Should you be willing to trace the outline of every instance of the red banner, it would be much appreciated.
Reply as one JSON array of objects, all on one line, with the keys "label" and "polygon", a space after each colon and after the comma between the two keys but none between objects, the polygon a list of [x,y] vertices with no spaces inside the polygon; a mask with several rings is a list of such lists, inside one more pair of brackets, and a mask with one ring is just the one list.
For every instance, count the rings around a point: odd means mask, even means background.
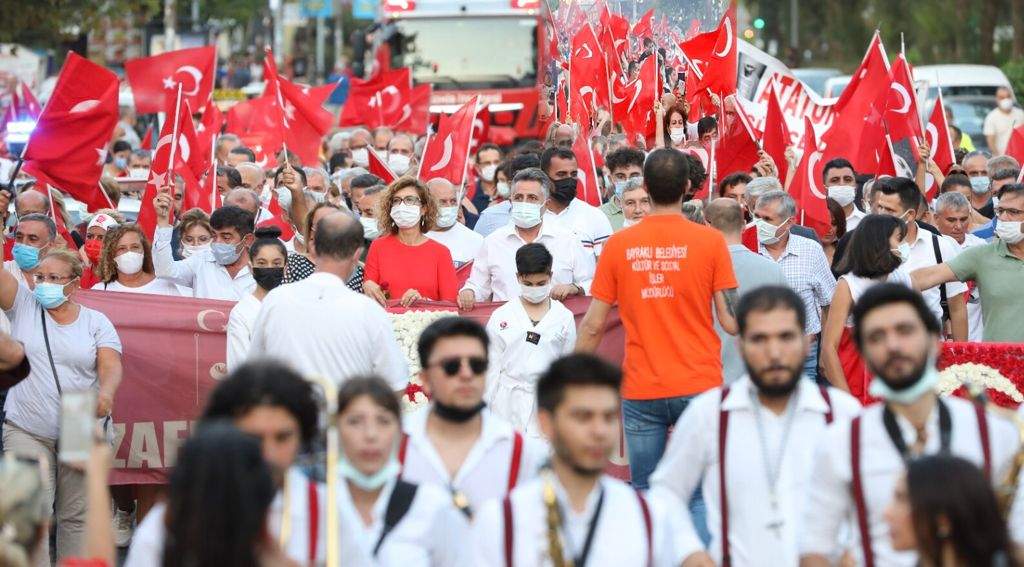
[{"label": "red banner", "polygon": [[[124,378],[117,395],[113,414],[116,432],[115,461],[111,479],[113,484],[164,484],[169,469],[175,463],[178,447],[187,437],[211,390],[226,373],[226,325],[233,302],[123,293],[80,291],[75,296],[82,304],[104,313],[116,327],[123,345]],[[617,311],[613,311],[600,352],[605,358],[620,364],[624,354],[624,332]],[[464,315],[485,324],[498,303],[483,303]],[[572,298],[564,303],[580,320],[589,305],[589,298]],[[412,306],[412,310],[457,310],[455,303],[425,303]],[[388,311],[401,313],[407,310],[396,306]]]}]

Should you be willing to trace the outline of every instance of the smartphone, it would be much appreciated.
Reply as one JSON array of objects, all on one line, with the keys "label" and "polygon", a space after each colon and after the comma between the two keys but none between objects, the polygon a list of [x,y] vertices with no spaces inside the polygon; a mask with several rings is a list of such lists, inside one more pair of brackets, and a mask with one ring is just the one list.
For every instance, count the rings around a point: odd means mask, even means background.
[{"label": "smartphone", "polygon": [[88,459],[93,443],[94,429],[96,425],[96,411],[97,399],[96,392],[90,390],[82,391],[64,392],[61,399],[61,407],[60,426],[58,446],[58,457],[60,462],[65,463],[83,462]]}]

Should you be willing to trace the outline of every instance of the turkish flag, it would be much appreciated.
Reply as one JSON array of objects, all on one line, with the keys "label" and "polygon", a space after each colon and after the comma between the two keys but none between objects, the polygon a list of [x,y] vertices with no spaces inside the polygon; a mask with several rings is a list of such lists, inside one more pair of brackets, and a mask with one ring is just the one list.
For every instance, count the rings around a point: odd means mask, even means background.
[{"label": "turkish flag", "polygon": [[36,124],[24,151],[24,170],[44,183],[48,183],[86,204],[90,211],[102,208],[112,208],[112,204],[98,184],[107,155],[107,145],[118,120],[118,79],[112,72],[70,51],[48,102]]},{"label": "turkish flag", "polygon": [[577,198],[593,206],[599,206],[603,203],[597,176],[597,171],[591,141],[589,129],[583,129],[576,138],[572,150],[576,157],[578,167],[577,186]]},{"label": "turkish flag", "polygon": [[801,147],[804,152],[813,151],[818,149],[818,143],[813,125],[809,117],[805,116],[804,120],[805,126],[803,139],[801,143]]},{"label": "turkish flag", "polygon": [[735,5],[731,4],[729,9],[723,17],[716,31],[715,43],[707,59],[708,67],[703,73],[703,77],[697,86],[697,90],[706,90],[724,97],[736,91],[738,56],[736,30]]},{"label": "turkish flag", "polygon": [[55,224],[58,235],[62,237],[67,244],[69,250],[76,250],[78,246],[68,229],[60,210],[55,204],[53,199],[52,192],[53,188],[48,184],[46,184],[46,194],[49,201],[49,209],[50,215]]},{"label": "turkish flag", "polygon": [[399,177],[390,169],[385,160],[381,158],[373,148],[368,148],[369,163],[367,169],[371,173],[382,179],[384,183],[389,185]]},{"label": "turkish flag", "polygon": [[278,85],[281,96],[282,114],[284,121],[284,137],[289,149],[297,154],[304,163],[310,164],[318,162],[322,137],[330,130],[333,119],[332,114],[321,106],[336,85],[332,84],[319,87],[301,87],[285,79],[279,78]]},{"label": "turkish flag", "polygon": [[411,72],[408,67],[383,72],[370,80],[352,79],[347,100],[342,108],[339,120],[339,127],[361,126],[371,128],[400,122],[403,115],[402,99],[408,98],[408,92],[411,88]]},{"label": "turkish flag", "polygon": [[[569,82],[571,89],[587,102],[588,110],[592,111],[598,108],[609,108],[609,81],[603,51],[593,29],[588,23],[582,27],[572,40],[572,55],[569,62],[570,68]],[[570,94],[570,106],[574,105],[572,93]]]},{"label": "turkish flag", "polygon": [[183,96],[192,108],[203,108],[211,97],[216,73],[216,48],[212,46],[178,50],[149,57],[130,59],[125,62],[125,71],[131,88],[137,111],[141,114],[155,113],[163,111],[166,105],[166,100],[175,100],[178,84],[182,86]]},{"label": "turkish flag", "polygon": [[[697,122],[701,117],[715,115],[718,110],[711,99],[707,91],[698,87],[701,81],[703,75],[700,69],[701,65],[691,60],[688,64],[688,69],[685,78],[685,96],[690,106],[690,110],[688,118],[689,122]],[[703,66],[706,70],[707,65],[703,63]]]},{"label": "turkish flag", "polygon": [[601,46],[605,59],[607,74],[613,84],[624,80],[625,74],[623,69],[621,56],[618,52],[616,46],[616,41],[608,28],[604,28],[599,35]]},{"label": "turkish flag", "polygon": [[215,139],[219,135],[224,124],[224,118],[223,114],[211,98],[203,112],[201,120],[199,125],[196,129],[197,138],[200,152],[208,170],[213,163],[213,147]]},{"label": "turkish flag", "polygon": [[633,38],[642,39],[650,37],[653,33],[652,24],[654,10],[652,7],[642,15],[633,26],[631,30],[631,35]]},{"label": "turkish flag", "polygon": [[263,222],[258,226],[275,226],[279,227],[282,233],[280,238],[284,241],[289,241],[294,237],[295,233],[294,229],[290,223],[284,220],[283,214],[284,212],[279,202],[277,192],[273,190],[268,208],[273,217]]},{"label": "turkish flag", "polygon": [[[897,58],[891,69],[892,80],[890,90],[888,94],[885,116],[889,136],[894,139],[912,138],[914,142],[918,142],[923,139],[921,120],[918,110],[914,87],[909,64],[902,53]],[[917,151],[917,143],[912,142],[911,146],[916,155]]]},{"label": "turkish flag", "polygon": [[[199,152],[196,148],[198,144],[191,116],[191,110],[186,101],[181,100],[179,104],[172,100],[165,111],[167,118],[164,123],[154,152],[149,177],[143,195],[137,222],[151,240],[156,229],[156,214],[153,203],[159,189],[165,186],[173,185],[175,173],[182,175],[188,193],[189,185],[195,189],[198,185],[196,181],[195,166]],[[197,203],[201,197],[194,195],[188,199],[193,203]]]},{"label": "turkish flag", "polygon": [[145,150],[151,150],[152,148],[153,125],[151,123],[146,130],[141,138],[140,149]]},{"label": "turkish flag", "polygon": [[898,170],[895,161],[890,136],[884,134],[882,138],[879,142],[876,152],[879,156],[878,161],[878,165],[875,171],[876,177],[885,175],[894,177],[898,175]]},{"label": "turkish flag", "polygon": [[403,113],[402,118],[393,125],[395,130],[420,135],[427,131],[430,114],[430,101],[433,87],[429,84],[420,84],[409,90],[406,102],[409,108],[408,116]]},{"label": "turkish flag", "polygon": [[[267,47],[263,61],[263,73],[265,84],[264,92],[261,98],[266,99],[266,105],[267,115],[265,124],[269,127],[269,132],[276,139],[284,140],[287,115],[280,86],[281,80],[278,73],[275,60],[272,51]],[[275,150],[280,146],[270,146]]]},{"label": "turkish flag", "polygon": [[728,121],[725,130],[720,134],[715,151],[716,178],[720,179],[735,172],[750,172],[753,167],[760,159],[758,153],[760,149],[757,144],[749,121],[741,104],[737,102],[735,105],[738,119]]},{"label": "turkish flag", "polygon": [[642,64],[636,78],[627,84],[623,84],[617,81],[613,84],[612,101],[612,112],[615,121],[621,124],[631,140],[636,138],[636,134],[647,136],[653,125],[653,108],[659,92],[658,83],[659,74],[656,56],[648,56]]},{"label": "turkish flag", "polygon": [[[798,165],[789,191],[797,203],[801,216],[798,220],[805,226],[812,228],[820,235],[824,235],[830,230],[831,220],[826,201],[827,196],[821,181],[825,162],[822,151],[815,149],[805,151]],[[808,139],[814,136],[813,129],[807,129],[804,136],[804,147],[811,147],[812,141]]]},{"label": "turkish flag", "polygon": [[[1019,126],[1013,130],[1004,154],[1010,156],[1018,160],[1019,163],[1024,163],[1024,126]],[[946,131],[948,136],[948,128],[944,131]]]},{"label": "turkish flag", "polygon": [[602,35],[607,35],[614,53],[620,58],[626,54],[629,44],[628,38],[630,29],[629,21],[619,15],[611,13],[606,6],[603,11],[601,17],[601,21]]},{"label": "turkish flag", "polygon": [[473,128],[473,124],[477,111],[478,96],[474,96],[471,100],[450,116],[441,115],[437,132],[429,137],[425,146],[418,174],[419,179],[425,182],[435,178],[444,178],[458,188],[462,186],[465,174]]},{"label": "turkish flag", "polygon": [[789,170],[789,165],[785,158],[785,153],[791,142],[791,136],[777,98],[774,80],[769,87],[767,108],[762,139],[762,148],[775,162],[778,169],[780,179],[785,180]]},{"label": "turkish flag", "polygon": [[477,113],[473,125],[472,140],[470,146],[470,154],[475,154],[479,147],[488,141],[490,132],[491,114],[488,106],[483,106]]},{"label": "turkish flag", "polygon": [[[942,96],[940,92],[927,125],[925,134],[931,153],[931,157],[941,172],[946,173],[955,162],[953,146],[946,117]],[[938,190],[938,185],[933,178],[926,191],[926,196],[930,199],[936,195]],[[1018,127],[1021,146],[1017,159],[1024,159],[1024,130]],[[1012,155],[1008,145],[1007,154]],[[1014,136],[1019,135],[1015,129]]]},{"label": "turkish flag", "polygon": [[567,122],[571,124],[576,124],[588,128],[592,125],[593,110],[589,100],[585,100],[578,90],[573,89],[569,95],[569,102]]}]

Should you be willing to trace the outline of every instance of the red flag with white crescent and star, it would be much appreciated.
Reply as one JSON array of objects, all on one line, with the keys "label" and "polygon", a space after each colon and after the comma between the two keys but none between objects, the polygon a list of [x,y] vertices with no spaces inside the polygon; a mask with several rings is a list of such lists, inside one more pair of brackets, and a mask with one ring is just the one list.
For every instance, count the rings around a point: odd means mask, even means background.
[{"label": "red flag with white crescent and star", "polygon": [[130,59],[125,62],[125,70],[132,92],[138,113],[143,114],[160,112],[164,110],[167,100],[175,101],[178,84],[182,86],[183,98],[195,109],[204,108],[212,94],[216,71],[216,47],[208,46],[173,51],[149,57]]},{"label": "red flag with white crescent and star", "polygon": [[[199,178],[192,166],[197,159],[194,155],[200,153],[191,116],[191,111],[186,101],[182,100],[179,105],[173,100],[166,110],[167,117],[162,128],[154,151],[150,173],[142,198],[137,223],[151,240],[156,229],[156,214],[152,203],[160,188],[174,184],[174,176],[176,172],[181,174],[188,190],[190,185],[194,191],[199,184],[194,180]],[[190,202],[198,202],[199,197],[190,198]],[[201,168],[199,174],[205,173]]]},{"label": "red flag with white crescent and star", "polygon": [[[890,90],[887,96],[887,106],[884,117],[890,138],[897,140],[910,137],[917,141],[922,140],[923,136],[921,118],[918,110],[913,81],[909,64],[901,52],[893,64],[891,70],[892,77]],[[911,148],[917,153],[916,143],[912,143]]]},{"label": "red flag with white crescent and star", "polygon": [[[944,175],[955,162],[954,150],[945,113],[944,103],[940,92],[927,125],[925,135],[930,148],[931,158]],[[926,190],[926,196],[930,199],[936,195],[939,188],[933,177]],[[1021,151],[1018,159],[1024,158],[1024,144],[1022,144]],[[1009,151],[1009,146],[1006,154],[1013,155]]]},{"label": "red flag with white crescent and star", "polygon": [[441,115],[437,132],[429,137],[425,146],[417,178],[425,182],[435,178],[445,178],[457,188],[462,187],[468,161],[469,149],[472,137],[474,119],[477,113],[478,96],[475,96],[451,116]]}]

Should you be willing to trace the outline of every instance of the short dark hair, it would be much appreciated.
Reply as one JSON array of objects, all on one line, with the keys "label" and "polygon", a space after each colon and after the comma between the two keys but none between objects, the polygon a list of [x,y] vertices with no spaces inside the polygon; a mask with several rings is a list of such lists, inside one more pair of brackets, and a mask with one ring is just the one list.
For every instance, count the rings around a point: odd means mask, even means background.
[{"label": "short dark hair", "polygon": [[689,163],[689,173],[688,177],[690,182],[688,194],[696,193],[703,184],[707,178],[707,173],[701,160],[696,156],[692,154],[685,154]]},{"label": "short dark hair", "polygon": [[259,406],[270,406],[283,408],[296,419],[300,427],[303,444],[307,445],[318,435],[318,407],[315,393],[310,383],[285,364],[274,360],[264,359],[245,363],[220,382],[209,395],[201,420],[206,421],[224,418],[238,419]]},{"label": "short dark hair", "polygon": [[689,179],[689,161],[684,153],[670,148],[663,148],[652,151],[647,157],[644,167],[644,181],[652,202],[659,205],[670,205],[678,202],[688,187]]},{"label": "short dark hair", "polygon": [[111,153],[116,153],[124,151],[131,151],[132,149],[131,144],[124,140],[118,140],[113,143]]},{"label": "short dark hair", "polygon": [[417,345],[417,349],[421,367],[426,368],[430,357],[438,341],[445,338],[458,337],[466,337],[478,339],[487,353],[489,346],[489,339],[485,328],[476,321],[465,317],[457,317],[453,316],[438,319],[425,328],[420,335]]},{"label": "short dark hair", "polygon": [[565,390],[571,386],[594,386],[607,387],[619,395],[623,375],[619,368],[592,354],[578,353],[568,355],[555,360],[539,378],[536,387],[538,408],[553,413],[565,398]]},{"label": "short dark hair", "polygon": [[850,161],[842,157],[838,157],[832,159],[825,163],[822,170],[822,181],[827,180],[828,172],[832,169],[838,169],[849,168],[853,172],[855,179],[857,174],[856,170]]},{"label": "short dark hair", "polygon": [[990,177],[991,181],[1000,181],[1008,179],[1012,179],[1016,180],[1020,173],[1020,169],[1016,168],[1002,168],[992,173]]},{"label": "short dark hair", "polygon": [[577,159],[573,151],[569,148],[558,146],[553,146],[544,150],[540,157],[541,165],[541,169],[547,174],[552,161],[555,157],[565,160],[571,160],[575,161]]},{"label": "short dark hair", "polygon": [[248,161],[255,163],[256,159],[255,153],[247,147],[239,145],[232,149],[229,153],[232,154],[242,155],[246,156]]},{"label": "short dark hair", "polygon": [[742,172],[736,172],[726,176],[719,182],[718,189],[718,195],[724,198],[726,190],[739,184],[745,184],[750,182],[753,179],[748,173]]},{"label": "short dark hair", "polygon": [[344,168],[346,160],[350,158],[351,154],[346,150],[339,150],[330,157],[328,161],[329,172],[332,173],[339,169]]},{"label": "short dark hair", "polygon": [[493,150],[499,152],[499,156],[503,155],[501,148],[497,145],[493,143],[485,143],[480,145],[476,152],[475,156],[479,156],[483,151]]},{"label": "short dark hair", "polygon": [[341,414],[353,401],[362,396],[368,396],[376,404],[388,411],[401,423],[401,408],[398,396],[388,383],[378,376],[359,376],[346,379],[337,392],[337,414]]},{"label": "short dark hair", "polygon": [[379,177],[373,174],[368,173],[359,175],[353,178],[350,183],[350,189],[365,189],[377,185],[384,184],[383,180]]},{"label": "short dark hair", "polygon": [[242,186],[242,179],[240,174],[235,167],[224,165],[216,167],[216,176],[223,176],[227,178],[229,190],[230,189]]},{"label": "short dark hair", "polygon": [[537,154],[531,153],[525,153],[512,158],[509,163],[507,176],[509,180],[512,180],[516,175],[519,172],[526,169],[535,168],[539,169],[541,165],[541,161]]},{"label": "short dark hair", "polygon": [[518,275],[543,274],[551,274],[553,262],[553,257],[544,244],[533,242],[521,246],[517,251],[515,257]]},{"label": "short dark hair", "polygon": [[605,156],[605,165],[611,173],[618,169],[622,169],[634,165],[642,169],[645,161],[645,154],[640,150],[630,147],[622,147],[610,153]]},{"label": "short dark hair", "polygon": [[1018,183],[1012,183],[1004,186],[999,189],[997,196],[1000,199],[1007,195],[1019,195],[1024,194],[1024,184]]},{"label": "short dark hair", "polygon": [[226,205],[214,210],[210,217],[210,225],[214,230],[218,230],[226,228],[235,228],[240,236],[244,236],[254,232],[254,222],[255,218],[254,214],[239,207],[231,205]]},{"label": "short dark hair", "polygon": [[900,177],[886,177],[878,180],[873,186],[873,191],[887,195],[898,195],[899,199],[904,211],[914,210],[918,209],[922,199],[922,194],[914,180]]},{"label": "short dark hair", "polygon": [[[293,167],[293,171],[300,177],[301,183],[303,187],[307,185],[307,175],[302,167]],[[286,166],[281,166],[274,172],[273,177],[273,181],[276,186],[278,180],[282,173],[286,170]]]},{"label": "short dark hair", "polygon": [[717,119],[713,116],[706,116],[699,119],[697,125],[698,137],[701,137],[706,133],[716,130],[718,126]]},{"label": "short dark hair", "polygon": [[946,177],[940,187],[940,193],[948,192],[953,190],[957,187],[965,187],[970,188],[971,186],[970,180],[968,176],[962,173],[953,173]]},{"label": "short dark hair", "polygon": [[740,336],[744,335],[746,330],[750,314],[756,312],[761,313],[778,309],[789,310],[795,313],[801,330],[805,329],[807,316],[805,304],[799,295],[792,288],[785,286],[763,286],[754,289],[741,296],[735,315]]},{"label": "short dark hair", "polygon": [[865,318],[874,310],[888,305],[900,303],[909,304],[915,311],[929,334],[940,335],[941,331],[940,323],[928,306],[920,293],[904,285],[892,283],[880,283],[869,288],[854,305],[852,312],[854,327],[854,338],[858,347],[862,347],[862,328]]},{"label": "short dark hair", "polygon": [[[313,240],[317,255],[340,260],[351,258],[364,243],[364,231],[361,223],[353,220],[341,211],[334,213],[328,213],[317,222]],[[349,222],[335,222],[334,217],[346,217]]]},{"label": "short dark hair", "polygon": [[874,279],[886,276],[901,266],[901,259],[891,252],[890,238],[894,231],[899,231],[901,240],[906,237],[907,227],[905,222],[891,215],[869,214],[862,219],[856,230],[852,232],[849,244],[837,268],[838,273],[850,273],[859,277]]}]

